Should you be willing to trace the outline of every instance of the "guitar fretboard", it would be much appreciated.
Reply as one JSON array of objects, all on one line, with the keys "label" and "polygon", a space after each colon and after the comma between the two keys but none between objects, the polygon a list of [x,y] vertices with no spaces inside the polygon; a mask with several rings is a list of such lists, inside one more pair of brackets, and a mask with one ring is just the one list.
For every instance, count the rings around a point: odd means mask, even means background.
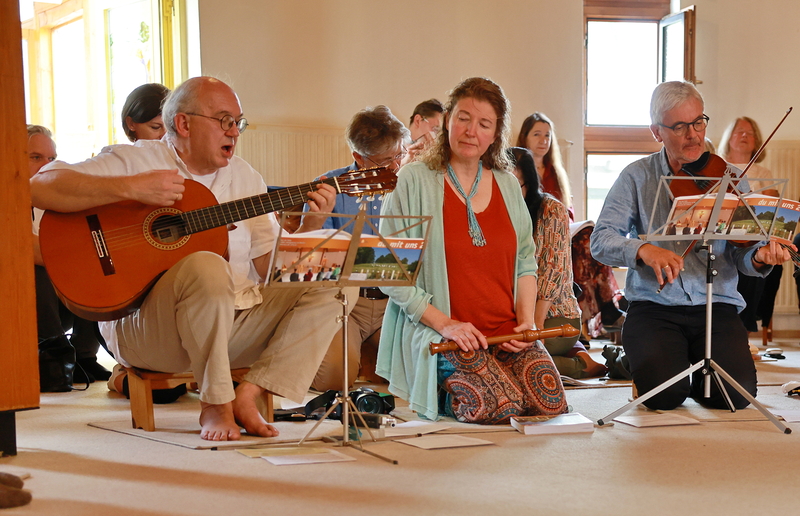
[{"label": "guitar fretboard", "polygon": [[336,178],[327,178],[323,180],[289,187],[259,195],[219,204],[187,212],[180,215],[186,226],[187,234],[191,234],[233,223],[287,208],[301,204],[307,200],[307,192],[316,191],[316,185],[324,183],[329,184],[339,191]]}]

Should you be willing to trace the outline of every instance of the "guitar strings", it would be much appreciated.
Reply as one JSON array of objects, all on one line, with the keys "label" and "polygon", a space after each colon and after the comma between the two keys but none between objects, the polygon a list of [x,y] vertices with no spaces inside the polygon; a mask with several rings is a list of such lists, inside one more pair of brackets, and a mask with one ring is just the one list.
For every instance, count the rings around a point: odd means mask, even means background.
[{"label": "guitar strings", "polygon": [[[285,188],[275,191],[184,212],[172,213],[166,212],[162,217],[176,217],[185,231],[175,242],[191,234],[262,215],[297,205],[305,201],[307,192],[312,191],[315,185],[323,183],[331,185],[338,191],[352,195],[366,194],[377,187],[382,191],[385,183],[372,181],[359,185],[365,177],[378,176],[379,172],[369,169],[349,173],[344,177],[327,178],[314,182]],[[116,249],[123,249],[141,244],[151,245],[144,236],[147,230],[152,235],[152,223],[148,228],[141,223],[103,230],[103,238],[105,246],[110,252]],[[356,182],[354,190],[351,183]],[[171,225],[166,225],[163,229],[167,229]],[[352,192],[345,192],[349,188]]]}]

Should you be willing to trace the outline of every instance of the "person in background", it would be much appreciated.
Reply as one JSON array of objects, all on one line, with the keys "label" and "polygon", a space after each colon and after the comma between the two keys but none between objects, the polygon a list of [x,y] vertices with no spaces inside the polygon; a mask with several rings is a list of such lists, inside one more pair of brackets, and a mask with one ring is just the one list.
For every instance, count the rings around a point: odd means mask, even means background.
[{"label": "person in background", "polygon": [[434,141],[441,128],[442,115],[444,109],[442,103],[437,99],[433,98],[422,102],[416,106],[410,118],[410,123],[409,128],[411,135],[412,144],[423,141],[427,144]]},{"label": "person in background", "polygon": [[127,97],[121,112],[122,126],[127,137],[132,142],[139,140],[160,140],[167,131],[162,116],[162,106],[170,90],[161,84],[155,83],[148,83],[135,88]]},{"label": "person in background", "polygon": [[[123,130],[130,141],[135,142],[139,140],[160,140],[166,132],[166,127],[163,120],[162,107],[170,91],[168,88],[158,83],[148,83],[135,88],[127,97],[121,113],[121,121]],[[129,397],[127,374],[126,370],[120,363],[113,367],[111,376],[107,384],[110,390],[119,392]],[[180,385],[170,389],[153,389],[153,402],[159,404],[171,403],[187,392],[186,385]]]},{"label": "person in background", "polygon": [[[378,166],[384,166],[395,173],[406,156],[406,145],[409,139],[409,132],[385,105],[364,108],[355,114],[346,128],[345,135],[355,161],[348,166],[328,172],[315,180],[327,177],[338,177],[345,173],[360,169]],[[360,367],[362,352],[376,354],[384,312],[388,297],[376,287],[359,288],[359,296],[349,316],[348,333],[348,384],[353,385]],[[331,389],[340,390],[342,386],[343,368],[343,337],[341,329],[334,338],[312,384],[313,389],[323,391]],[[302,223],[310,229],[339,229],[350,220],[336,217],[323,218],[318,216],[305,216]],[[359,198],[338,194],[332,213],[356,215],[361,205]],[[364,200],[367,217],[380,215],[382,200],[377,196],[372,200]],[[363,228],[363,234],[373,234],[372,228],[365,224]],[[338,271],[329,278],[338,277]],[[373,224],[377,224],[377,219],[372,219]]]},{"label": "person in background", "polygon": [[[73,374],[73,383],[89,383],[99,380],[107,380],[112,373],[96,361],[100,345],[98,334],[97,323],[83,319],[71,313],[58,298],[45,268],[39,245],[38,230],[43,210],[34,209],[34,255],[38,338],[40,347],[47,347],[56,341],[67,339],[75,350],[76,362],[81,367],[76,367]],[[40,125],[28,125],[28,153],[30,178],[38,173],[43,166],[54,161],[57,157],[56,146],[50,130]],[[66,387],[62,382],[50,382],[49,375],[57,372],[40,371],[40,386],[43,392],[51,391],[50,386],[57,384],[62,388]]]},{"label": "person in background", "polygon": [[533,155],[537,173],[539,177],[541,190],[551,195],[561,202],[568,209],[570,221],[574,221],[574,212],[572,204],[572,195],[568,176],[564,168],[559,144],[552,121],[545,114],[538,112],[534,112],[523,121],[517,141],[517,146],[529,149]]},{"label": "person in background", "polygon": [[[745,303],[736,288],[738,270],[751,275],[766,276],[773,267],[789,259],[789,252],[773,242],[740,248],[724,240],[715,241],[713,247],[716,274],[713,287],[713,299],[707,299],[707,252],[693,252],[681,256],[687,245],[685,241],[644,241],[637,235],[646,234],[649,228],[666,224],[672,203],[669,192],[657,188],[661,177],[677,173],[686,164],[696,162],[705,151],[704,140],[708,119],[704,112],[704,99],[691,83],[676,81],[660,83],[653,92],[650,107],[651,122],[650,129],[656,141],[664,144],[662,150],[632,163],[623,170],[609,192],[591,238],[591,250],[596,259],[605,264],[628,267],[625,296],[631,301],[623,328],[623,343],[635,387],[640,395],[652,390],[676,376],[705,357],[707,303],[711,302],[712,359],[751,395],[756,396],[756,370],[749,351],[748,334],[738,315]],[[700,403],[715,408],[727,408],[726,400],[716,384],[711,382],[711,397],[705,398],[702,371],[694,371],[643,402],[649,409],[674,409],[690,396]],[[733,406],[738,409],[746,407],[750,402],[736,390],[726,389]]]},{"label": "person in background", "polygon": [[[774,267],[766,278],[749,276],[739,272],[738,290],[742,295],[747,305],[739,315],[749,332],[758,332],[758,320],[762,319],[762,328],[768,327],[773,313],[774,303],[783,273],[783,267]],[[746,168],[763,142],[759,125],[751,118],[742,115],[728,125],[719,144],[720,156],[728,162],[741,170]],[[751,191],[770,186],[768,181],[753,180],[760,178],[774,178],[769,169],[760,164],[765,158],[767,153],[765,149],[749,168],[746,175]],[[769,188],[758,193],[766,195],[779,196],[778,189]]]},{"label": "person in background", "polygon": [[[486,337],[512,334],[535,327],[534,312],[537,295],[535,247],[532,236],[532,222],[506,154],[510,129],[510,106],[500,86],[488,79],[474,76],[461,82],[451,92],[445,108],[442,130],[433,144],[416,161],[401,168],[396,189],[387,195],[382,214],[395,217],[381,219],[381,233],[411,238],[424,237],[422,224],[411,225],[403,217],[433,216],[424,258],[415,286],[380,288],[389,295],[378,354],[377,373],[390,381],[389,391],[407,400],[411,409],[431,420],[446,414],[465,422],[489,424],[506,423],[512,415],[558,414],[567,410],[563,386],[553,361],[540,342],[507,341],[489,348]],[[428,344],[445,340],[455,341],[459,349],[431,356]]]},{"label": "person in background", "polygon": [[418,154],[430,145],[435,140],[436,136],[441,129],[441,122],[443,107],[439,100],[433,98],[422,102],[416,106],[410,118],[410,141],[406,147],[407,154],[401,165],[407,164],[416,160]]},{"label": "person in background", "polygon": [[[618,330],[624,320],[624,311],[619,308],[618,304],[624,301],[619,293],[619,288],[611,268],[594,260],[589,251],[589,242],[592,227],[585,227],[572,237],[572,258],[574,282],[582,289],[578,299],[581,311],[582,327],[586,333],[585,338],[588,346],[588,339],[602,336],[613,329]],[[552,121],[541,112],[535,112],[524,119],[517,141],[517,146],[529,149],[533,155],[542,192],[552,195],[568,209],[570,223],[574,221],[574,211],[572,206],[569,180],[562,163],[562,156]]]},{"label": "person in background", "polygon": [[[255,401],[266,391],[298,401],[304,398],[331,339],[341,325],[337,318],[341,311],[334,299],[336,289],[275,289],[264,286],[273,247],[280,229],[274,216],[244,218],[228,230],[228,259],[212,252],[195,252],[179,260],[159,277],[135,313],[101,325],[101,332],[117,360],[128,366],[168,372],[192,371],[200,391],[200,437],[207,440],[240,440],[241,426],[251,435],[274,438],[279,432],[263,418]],[[140,140],[131,145],[109,145],[99,155],[78,164],[54,163],[30,179],[33,205],[68,213],[125,200],[156,206],[172,206],[183,199],[191,179],[207,186],[221,203],[265,193],[267,188],[261,175],[235,153],[236,142],[247,126],[237,94],[226,84],[212,77],[192,77],[170,94],[163,108],[168,133],[159,141]],[[336,191],[328,185],[321,185],[307,194],[312,211],[330,211]],[[249,371],[234,388],[231,368],[249,367]]]},{"label": "person in background", "polygon": [[[569,324],[581,330],[580,308],[572,288],[573,281],[569,224],[566,210],[563,204],[551,195],[542,192],[539,186],[539,177],[536,172],[533,157],[529,150],[521,147],[512,147],[509,151],[509,156],[514,166],[514,173],[520,182],[523,196],[533,223],[533,232],[538,268],[538,294],[535,307],[534,318],[537,328],[545,329]],[[606,367],[592,359],[576,335],[572,337],[559,337],[546,339],[544,343],[560,374],[575,378],[599,377],[606,372]]]}]

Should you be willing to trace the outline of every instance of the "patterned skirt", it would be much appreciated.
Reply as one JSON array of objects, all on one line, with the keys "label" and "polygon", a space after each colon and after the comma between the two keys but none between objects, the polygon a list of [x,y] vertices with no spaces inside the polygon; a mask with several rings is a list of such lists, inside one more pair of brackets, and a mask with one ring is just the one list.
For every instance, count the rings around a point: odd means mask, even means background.
[{"label": "patterned skirt", "polygon": [[493,345],[489,349],[466,352],[460,350],[445,352],[442,356],[454,366],[455,372],[445,379],[442,385],[449,395],[446,399],[450,406],[446,407],[459,421],[483,424],[507,424],[511,416],[555,415],[567,412],[567,404],[560,376],[550,356],[539,340],[533,346],[519,353],[506,352]]}]

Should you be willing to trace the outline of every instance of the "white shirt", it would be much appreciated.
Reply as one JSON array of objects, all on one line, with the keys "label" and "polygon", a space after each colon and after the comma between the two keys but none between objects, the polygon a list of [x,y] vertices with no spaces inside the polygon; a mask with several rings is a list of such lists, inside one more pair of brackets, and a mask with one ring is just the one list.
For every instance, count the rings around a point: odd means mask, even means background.
[{"label": "white shirt", "polygon": [[[105,147],[97,156],[83,162],[72,165],[60,161],[52,162],[41,170],[66,169],[88,174],[104,176],[121,176],[132,175],[153,170],[178,169],[186,178],[191,179],[192,175],[170,142],[165,139],[160,141],[140,140],[132,145],[124,144]],[[228,232],[229,242],[229,261],[232,271],[236,296],[236,309],[248,309],[263,301],[257,284],[264,279],[259,277],[251,260],[272,251],[280,228],[274,216],[263,215],[235,223],[236,229]],[[234,156],[230,161],[229,165],[217,171],[211,190],[219,202],[225,202],[265,193],[267,188],[260,174],[241,158]]]}]

